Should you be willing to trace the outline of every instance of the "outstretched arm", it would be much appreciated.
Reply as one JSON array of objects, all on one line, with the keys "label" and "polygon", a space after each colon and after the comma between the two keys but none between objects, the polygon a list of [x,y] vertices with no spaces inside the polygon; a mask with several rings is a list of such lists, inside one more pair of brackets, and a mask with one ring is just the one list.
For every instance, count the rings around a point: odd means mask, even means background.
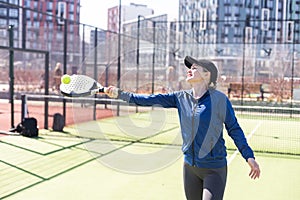
[{"label": "outstretched arm", "polygon": [[137,94],[123,91],[113,86],[109,86],[106,90],[105,92],[109,97],[114,98],[118,98],[123,100],[129,103],[133,103],[140,106],[149,106],[158,105],[165,108],[176,108],[177,104],[176,103],[176,98],[174,94],[175,93],[161,94],[153,94],[149,95],[145,94]]}]

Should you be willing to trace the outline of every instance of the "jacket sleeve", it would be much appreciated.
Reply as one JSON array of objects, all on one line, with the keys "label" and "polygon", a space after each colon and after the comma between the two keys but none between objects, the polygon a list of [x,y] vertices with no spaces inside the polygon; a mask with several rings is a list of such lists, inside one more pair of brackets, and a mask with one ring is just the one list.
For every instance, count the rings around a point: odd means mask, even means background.
[{"label": "jacket sleeve", "polygon": [[229,100],[227,98],[227,105],[225,121],[225,126],[227,131],[229,135],[233,140],[239,151],[245,160],[247,161],[248,158],[254,158],[254,154],[253,151],[249,145],[248,146],[247,140],[242,129],[239,124],[236,118],[234,110]]},{"label": "jacket sleeve", "polygon": [[161,106],[165,108],[175,108],[176,106],[176,95],[175,97],[174,93],[162,94],[148,95],[140,94],[136,94],[128,92],[121,91],[119,94],[118,98],[123,100],[129,103],[133,103],[140,106],[151,106],[156,105]]}]

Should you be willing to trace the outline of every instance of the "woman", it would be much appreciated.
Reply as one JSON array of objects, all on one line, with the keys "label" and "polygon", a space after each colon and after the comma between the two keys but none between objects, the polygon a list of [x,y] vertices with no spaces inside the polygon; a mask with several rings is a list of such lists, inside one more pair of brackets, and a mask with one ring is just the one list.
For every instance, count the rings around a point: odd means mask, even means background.
[{"label": "woman", "polygon": [[182,149],[184,156],[184,184],[185,194],[187,199],[202,199],[207,200],[211,199],[218,200],[223,198],[227,176],[226,146],[223,137],[223,124],[243,157],[248,163],[251,169],[249,176],[254,179],[259,178],[260,174],[259,166],[255,160],[253,151],[249,146],[242,130],[236,119],[234,111],[230,102],[226,95],[215,89],[218,75],[217,67],[211,62],[207,60],[200,60],[187,56],[184,61],[187,68],[188,67],[186,81],[191,84],[192,89],[184,91],[179,91],[167,94],[147,95],[142,95],[125,92],[111,85],[106,92],[110,97],[123,99],[128,102],[143,106],[149,106],[159,104],[166,108],[177,108],[179,117],[183,142]]},{"label": "woman", "polygon": [[61,78],[62,74],[61,63],[58,62],[58,64],[57,62],[54,70],[54,88],[55,90],[59,90],[59,87],[61,83]]}]

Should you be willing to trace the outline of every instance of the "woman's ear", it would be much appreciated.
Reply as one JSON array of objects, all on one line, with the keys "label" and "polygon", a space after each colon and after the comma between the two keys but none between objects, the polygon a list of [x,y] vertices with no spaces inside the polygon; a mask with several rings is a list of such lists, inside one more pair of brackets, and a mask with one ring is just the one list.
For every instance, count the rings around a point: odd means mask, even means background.
[{"label": "woman's ear", "polygon": [[209,77],[210,78],[211,73],[209,72],[204,73],[205,75],[205,77]]},{"label": "woman's ear", "polygon": [[208,84],[209,87],[211,79],[211,74],[212,73],[209,72],[205,73],[205,79],[207,80]]}]

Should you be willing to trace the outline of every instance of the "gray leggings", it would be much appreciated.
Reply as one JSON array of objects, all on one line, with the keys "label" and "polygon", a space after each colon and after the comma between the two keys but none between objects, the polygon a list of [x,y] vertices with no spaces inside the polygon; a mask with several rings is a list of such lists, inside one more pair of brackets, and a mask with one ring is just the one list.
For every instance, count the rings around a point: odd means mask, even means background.
[{"label": "gray leggings", "polygon": [[184,163],[183,173],[184,177],[184,185],[185,193],[187,200],[222,200],[226,184],[227,174],[227,166],[220,168],[211,169],[194,167],[186,163]]}]

